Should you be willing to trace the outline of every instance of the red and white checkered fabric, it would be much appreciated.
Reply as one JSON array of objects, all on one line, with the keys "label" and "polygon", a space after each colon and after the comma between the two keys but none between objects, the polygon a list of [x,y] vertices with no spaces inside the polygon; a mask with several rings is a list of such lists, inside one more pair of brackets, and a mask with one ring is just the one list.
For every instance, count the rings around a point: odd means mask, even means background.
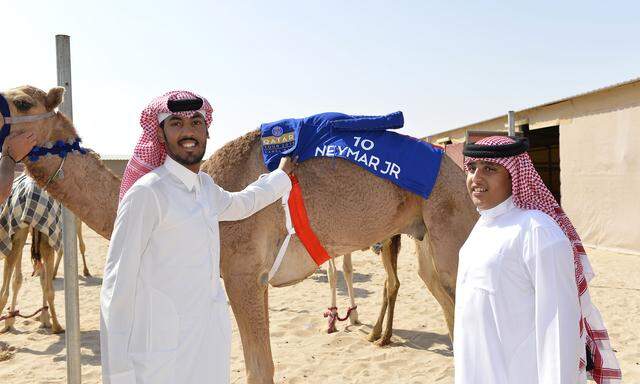
[{"label": "red and white checkered fabric", "polygon": [[[621,372],[618,362],[610,345],[608,334],[599,311],[591,301],[588,289],[588,282],[594,276],[585,251],[578,233],[565,213],[546,186],[537,172],[527,152],[516,156],[501,158],[476,158],[466,157],[464,161],[465,171],[468,171],[468,165],[471,161],[478,160],[500,164],[506,168],[511,176],[512,182],[512,192],[514,204],[521,209],[534,210],[539,210],[547,214],[556,221],[572,244],[574,260],[576,282],[578,289],[582,312],[580,327],[581,337],[589,348],[595,366],[590,372],[591,377],[599,384],[621,383]],[[474,144],[481,145],[504,145],[514,143],[514,140],[505,136],[491,136],[480,140]],[[579,369],[584,370],[586,365],[585,361],[581,359]]]},{"label": "red and white checkered fabric", "polygon": [[209,127],[212,121],[212,107],[206,99],[190,91],[170,91],[161,96],[156,98],[141,112],[140,123],[143,129],[142,135],[137,144],[124,172],[121,184],[119,198],[122,199],[127,190],[142,176],[163,164],[166,157],[166,147],[158,140],[157,133],[159,127],[158,116],[161,113],[167,113],[184,117],[190,117],[196,112],[192,111],[180,112],[171,112],[167,106],[168,100],[182,100],[200,98],[204,101],[201,110],[205,111],[205,118],[207,127]]}]

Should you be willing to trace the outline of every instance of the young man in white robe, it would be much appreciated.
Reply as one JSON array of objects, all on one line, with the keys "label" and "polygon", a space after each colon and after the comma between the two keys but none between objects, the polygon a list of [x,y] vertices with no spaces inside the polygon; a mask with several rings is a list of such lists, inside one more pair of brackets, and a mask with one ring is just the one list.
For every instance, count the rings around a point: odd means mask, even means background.
[{"label": "young man in white robe", "polygon": [[584,383],[589,375],[599,384],[620,382],[620,371],[599,312],[591,302],[587,288],[588,281],[594,275],[575,229],[537,173],[527,153],[528,145],[526,139],[515,139],[503,136],[493,136],[464,146],[468,193],[481,216],[460,251],[457,280],[454,337],[455,379],[456,384],[484,383],[489,384],[567,384]]},{"label": "young man in white robe", "polygon": [[212,107],[204,98],[187,91],[173,91],[155,99],[141,114],[143,134],[125,171],[121,188],[121,199],[107,257],[101,294],[101,351],[104,384],[196,384],[208,383],[225,384],[229,382],[231,326],[225,292],[220,282],[219,221],[242,220],[280,198],[292,187],[287,173],[292,171],[293,163],[286,157],[278,169],[262,177],[240,192],[230,193],[217,186],[208,174],[198,171],[204,154],[212,117]]}]

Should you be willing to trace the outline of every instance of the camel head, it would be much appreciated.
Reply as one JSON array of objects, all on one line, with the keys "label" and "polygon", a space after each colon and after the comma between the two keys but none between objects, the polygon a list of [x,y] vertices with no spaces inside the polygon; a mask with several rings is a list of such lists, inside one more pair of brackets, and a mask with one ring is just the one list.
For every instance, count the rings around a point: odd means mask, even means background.
[{"label": "camel head", "polygon": [[[29,116],[42,115],[54,111],[63,101],[64,87],[54,87],[47,92],[32,86],[27,85],[11,89],[1,93],[7,102],[12,118],[24,116]],[[60,112],[56,112],[52,116],[34,121],[28,121],[18,122],[11,124],[11,134],[32,131],[36,134],[36,146],[42,146],[48,143],[77,137],[77,134],[70,120]],[[4,122],[4,115],[0,119],[0,123]]]}]

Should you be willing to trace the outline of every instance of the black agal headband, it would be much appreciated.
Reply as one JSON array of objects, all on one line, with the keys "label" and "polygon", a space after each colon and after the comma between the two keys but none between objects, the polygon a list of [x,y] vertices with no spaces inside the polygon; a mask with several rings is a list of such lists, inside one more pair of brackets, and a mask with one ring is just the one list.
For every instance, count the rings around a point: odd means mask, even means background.
[{"label": "black agal headband", "polygon": [[463,154],[465,157],[478,158],[500,158],[517,156],[527,151],[529,147],[529,141],[525,138],[509,137],[515,141],[514,143],[501,145],[479,145],[475,143],[465,143],[463,150]]},{"label": "black agal headband", "polygon": [[176,112],[197,111],[201,109],[203,105],[203,99],[199,98],[194,99],[176,100],[167,100],[167,106],[170,111],[175,113]]}]

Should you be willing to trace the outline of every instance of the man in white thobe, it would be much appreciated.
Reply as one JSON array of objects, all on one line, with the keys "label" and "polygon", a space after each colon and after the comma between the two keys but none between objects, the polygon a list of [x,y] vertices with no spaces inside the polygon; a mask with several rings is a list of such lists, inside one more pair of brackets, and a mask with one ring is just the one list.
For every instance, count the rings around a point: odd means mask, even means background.
[{"label": "man in white thobe", "polygon": [[[454,335],[455,379],[456,384],[484,383],[491,384],[566,384],[585,383],[587,375],[586,370],[592,368],[595,352],[601,356],[608,352],[609,366],[617,365],[613,352],[600,349],[586,341],[590,336],[581,330],[581,325],[589,321],[594,325],[602,319],[582,318],[581,302],[597,312],[588,299],[585,274],[593,275],[585,253],[575,253],[572,244],[580,244],[576,232],[536,172],[526,152],[528,145],[525,140],[497,136],[483,139],[474,144],[467,144],[464,149],[468,191],[480,214],[480,218],[460,251],[457,281]],[[586,345],[592,349],[586,357]],[[617,379],[614,373],[606,379]]]},{"label": "man in white thobe", "polygon": [[[220,282],[219,221],[239,220],[247,217],[280,198],[292,187],[287,172],[293,168],[288,158],[279,169],[262,177],[241,192],[230,193],[217,186],[208,174],[197,171],[205,150],[212,109],[206,100],[190,92],[174,91],[155,99],[143,113],[141,122],[145,131],[124,176],[122,196],[109,248],[101,294],[101,347],[104,384],[229,383],[231,326],[225,292]],[[164,161],[160,167],[147,166],[154,161]]]}]

